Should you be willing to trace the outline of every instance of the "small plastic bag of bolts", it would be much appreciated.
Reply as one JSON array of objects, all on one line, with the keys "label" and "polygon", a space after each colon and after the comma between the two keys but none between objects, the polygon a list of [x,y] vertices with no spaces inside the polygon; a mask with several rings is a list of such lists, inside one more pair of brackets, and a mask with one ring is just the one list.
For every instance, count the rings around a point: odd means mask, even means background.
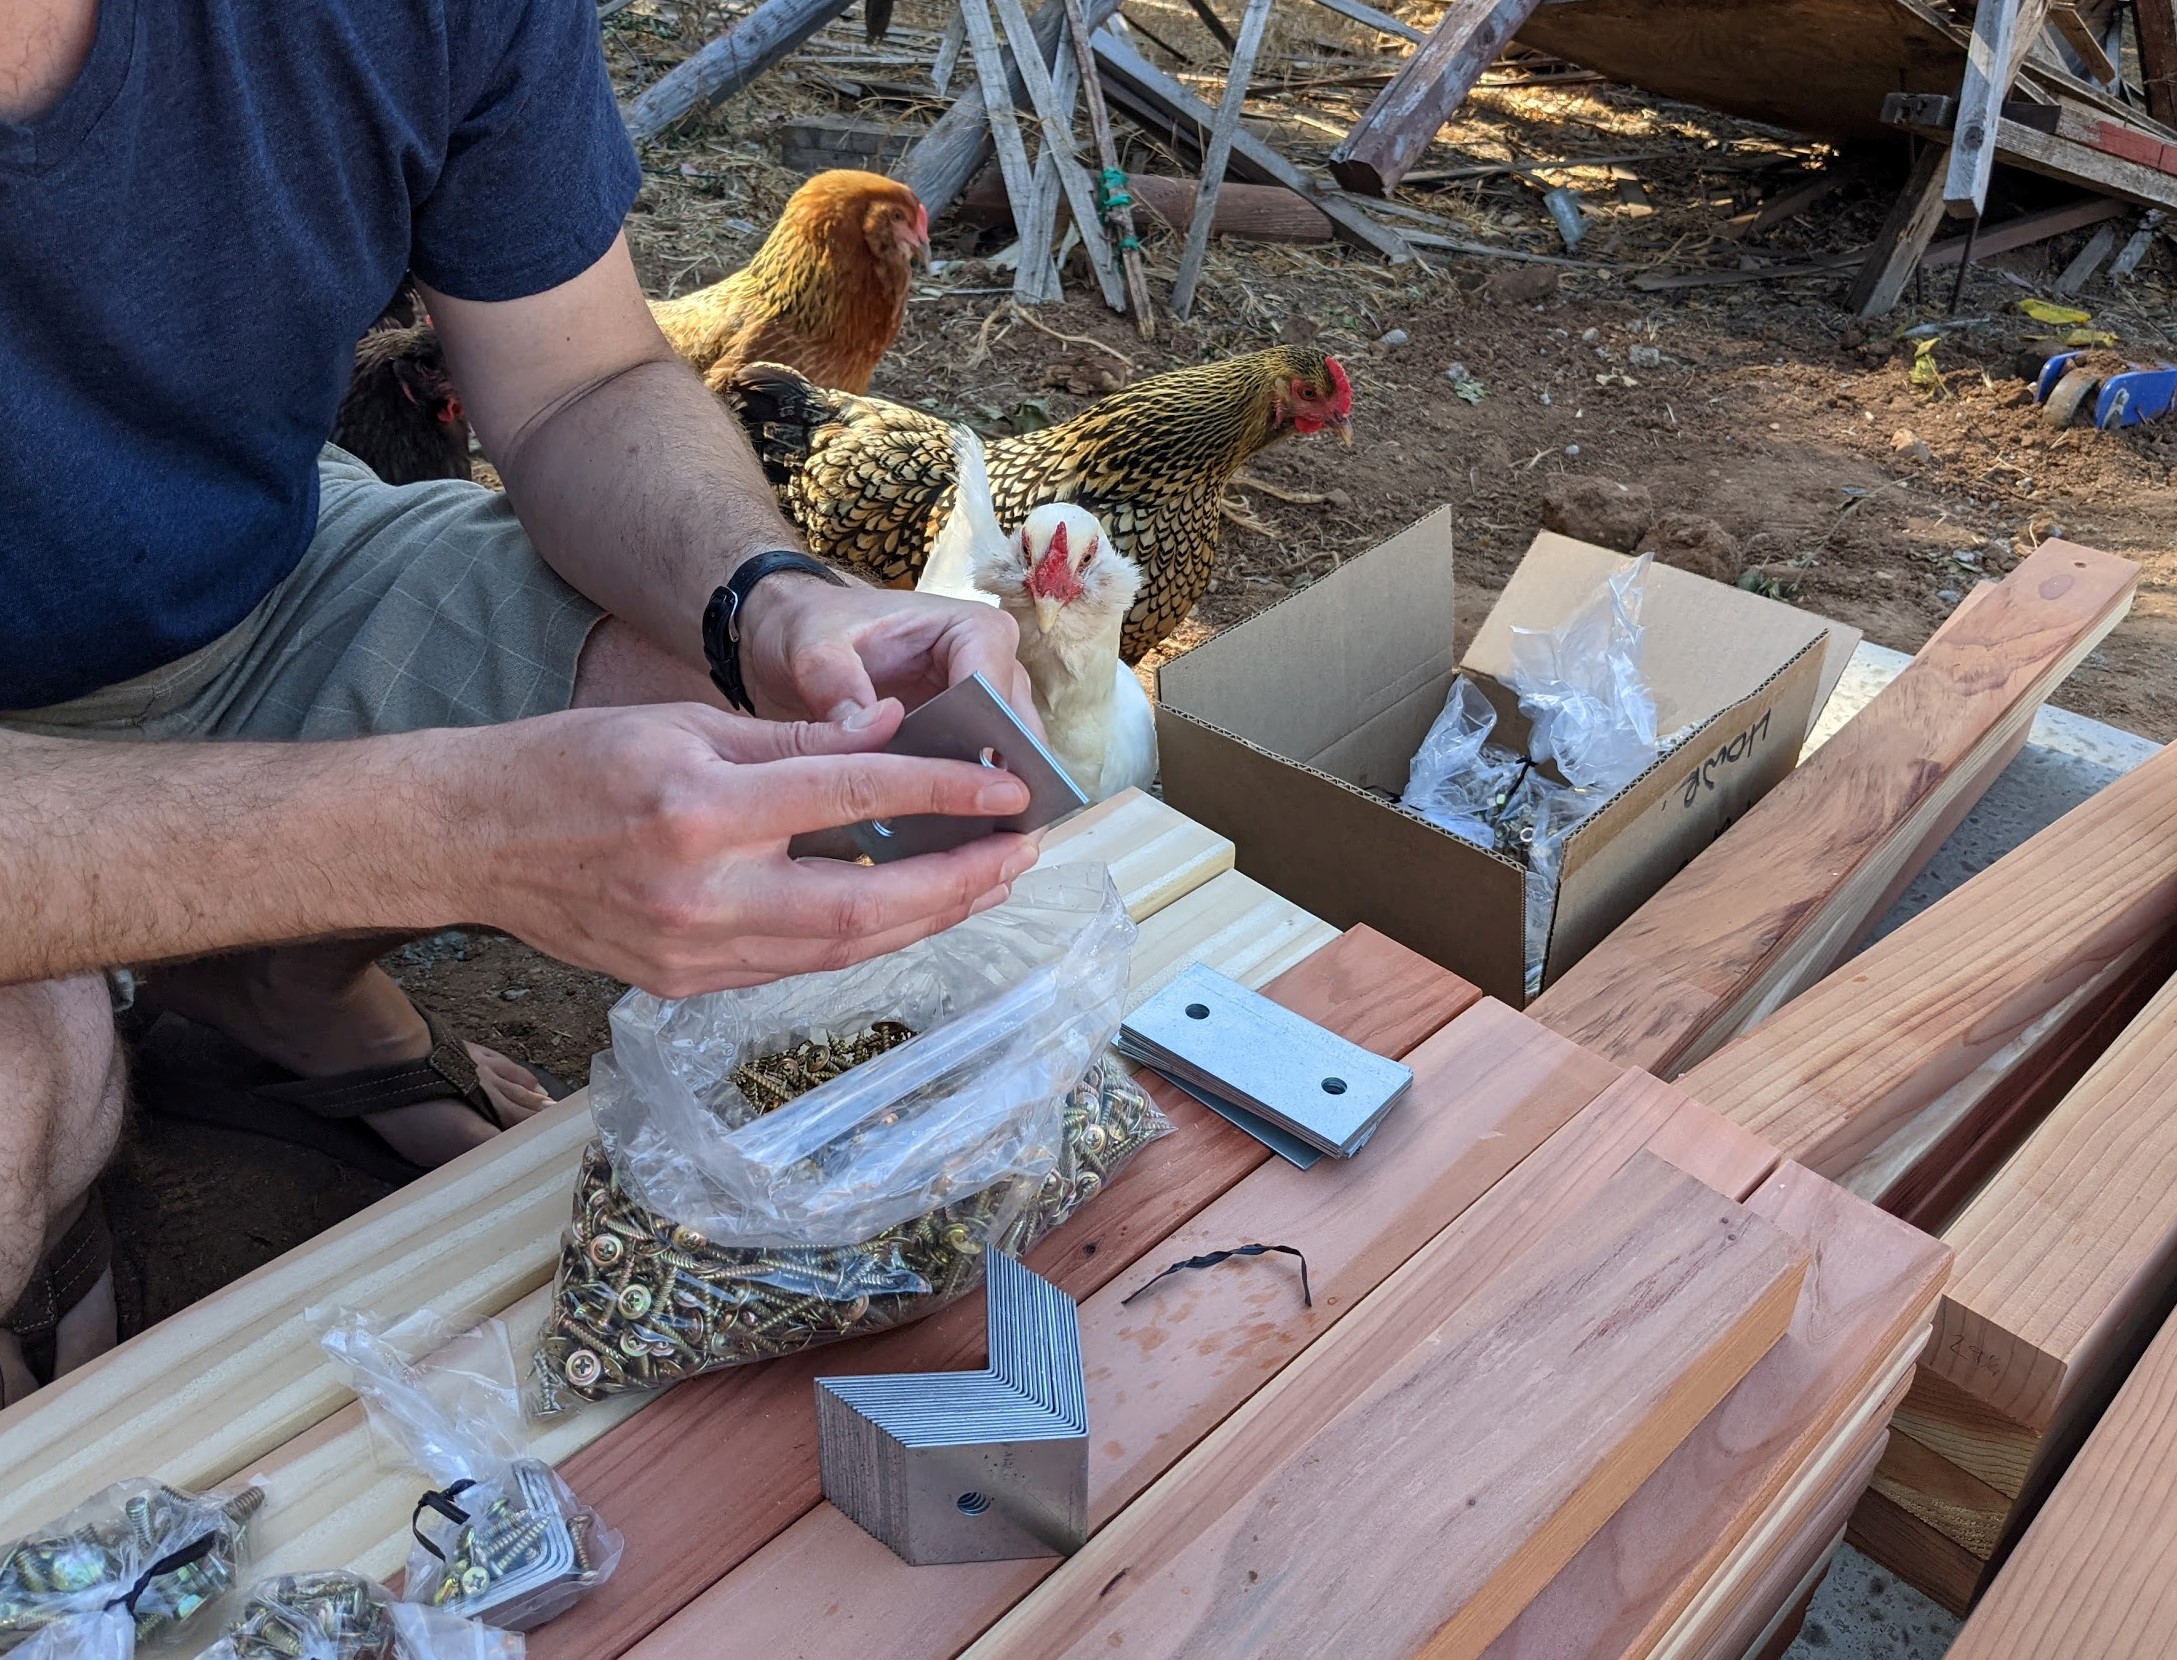
[{"label": "small plastic bag of bolts", "polygon": [[671,1003],[631,992],[612,1013],[613,1049],[592,1067],[592,1104],[601,1139],[585,1159],[534,1369],[543,1411],[904,1324],[977,1287],[990,1248],[1020,1254],[1096,1193],[1133,1154],[1171,1125],[1105,1053],[1121,1016],[1135,931],[1102,866],[1075,863],[1030,871],[1007,902],[942,934],[856,968]]},{"label": "small plastic bag of bolts", "polygon": [[562,1613],[612,1574],[622,1554],[623,1539],[577,1498],[552,1467],[526,1453],[526,1429],[515,1353],[504,1323],[491,1319],[458,1336],[426,1313],[389,1328],[349,1309],[306,1311],[326,1353],[364,1405],[372,1436],[400,1463],[414,1465],[435,1484],[418,1499],[402,1598],[515,1632],[533,1629]]},{"label": "small plastic bag of bolts", "polygon": [[[130,1613],[138,1646],[158,1647],[193,1625],[235,1585],[246,1560],[248,1523],[263,1503],[263,1488],[254,1485],[229,1493],[194,1493],[143,1478],[111,1485],[56,1522],[0,1550],[0,1653],[10,1652],[43,1629],[118,1608]],[[97,1635],[85,1624],[71,1634],[92,1642]]]},{"label": "small plastic bag of bolts", "polygon": [[271,1577],[253,1586],[221,1638],[199,1660],[522,1660],[525,1647],[522,1636],[441,1609],[398,1600],[382,1584],[352,1572],[327,1571]]},{"label": "small plastic bag of bolts", "polygon": [[1554,630],[1513,627],[1508,683],[1530,725],[1527,755],[1490,742],[1498,717],[1487,697],[1462,675],[1453,682],[1446,704],[1416,753],[1401,805],[1440,828],[1527,864],[1527,976],[1529,993],[1538,991],[1554,917],[1561,851],[1570,832],[1684,737],[1658,737],[1655,695],[1643,670],[1641,613],[1651,558],[1644,555],[1614,575]]}]

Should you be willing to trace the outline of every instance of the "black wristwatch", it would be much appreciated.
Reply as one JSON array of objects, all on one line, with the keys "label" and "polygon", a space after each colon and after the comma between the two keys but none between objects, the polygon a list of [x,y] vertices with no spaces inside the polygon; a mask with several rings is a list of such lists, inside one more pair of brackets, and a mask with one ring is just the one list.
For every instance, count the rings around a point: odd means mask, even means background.
[{"label": "black wristwatch", "polygon": [[847,585],[840,574],[807,555],[787,550],[768,550],[741,561],[727,582],[714,591],[702,619],[703,649],[715,684],[731,706],[752,715],[756,712],[748,694],[740,662],[740,616],[751,591],[762,579],[786,571],[816,576],[835,586]]}]

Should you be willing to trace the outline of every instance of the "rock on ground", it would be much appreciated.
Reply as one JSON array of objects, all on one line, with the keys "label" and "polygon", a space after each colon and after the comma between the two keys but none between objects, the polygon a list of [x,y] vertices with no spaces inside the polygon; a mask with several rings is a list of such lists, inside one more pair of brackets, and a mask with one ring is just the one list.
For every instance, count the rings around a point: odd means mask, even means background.
[{"label": "rock on ground", "polygon": [[1547,529],[1576,539],[1625,552],[1634,551],[1657,518],[1651,493],[1645,486],[1596,477],[1564,475],[1550,479],[1543,489],[1542,522]]},{"label": "rock on ground", "polygon": [[1641,539],[1635,551],[1654,554],[1656,561],[1725,583],[1735,583],[1741,574],[1742,553],[1737,540],[1712,518],[1675,508],[1660,515]]}]

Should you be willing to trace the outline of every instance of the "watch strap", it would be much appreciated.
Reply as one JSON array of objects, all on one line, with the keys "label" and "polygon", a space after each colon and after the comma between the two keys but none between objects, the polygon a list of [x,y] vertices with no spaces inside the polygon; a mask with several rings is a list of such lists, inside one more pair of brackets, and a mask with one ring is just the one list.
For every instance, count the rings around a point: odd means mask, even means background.
[{"label": "watch strap", "polygon": [[731,707],[752,715],[756,712],[745,683],[740,658],[740,618],[752,589],[765,578],[785,571],[815,576],[834,586],[846,586],[843,576],[809,555],[781,549],[760,552],[741,561],[727,581],[714,591],[702,617],[703,648],[713,681]]}]

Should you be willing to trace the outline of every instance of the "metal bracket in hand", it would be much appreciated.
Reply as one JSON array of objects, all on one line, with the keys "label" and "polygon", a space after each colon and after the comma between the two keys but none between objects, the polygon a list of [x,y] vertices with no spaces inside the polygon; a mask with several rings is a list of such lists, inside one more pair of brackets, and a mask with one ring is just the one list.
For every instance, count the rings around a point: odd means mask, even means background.
[{"label": "metal bracket in hand", "polygon": [[1085,1379],[1076,1309],[1070,1297],[1007,1254],[993,1251],[987,1273],[989,1366],[985,1371],[820,1378],[815,1385],[823,1492],[826,1500],[912,1565],[1072,1554],[1087,1537],[1088,1426]]},{"label": "metal bracket in hand", "polygon": [[1011,772],[1029,786],[1030,803],[1026,811],[1001,819],[930,814],[871,821],[794,837],[788,846],[790,855],[885,862],[960,846],[999,830],[1025,833],[1040,830],[1088,805],[1087,795],[979,672],[921,705],[907,715],[884,753],[930,759],[965,761]]}]

